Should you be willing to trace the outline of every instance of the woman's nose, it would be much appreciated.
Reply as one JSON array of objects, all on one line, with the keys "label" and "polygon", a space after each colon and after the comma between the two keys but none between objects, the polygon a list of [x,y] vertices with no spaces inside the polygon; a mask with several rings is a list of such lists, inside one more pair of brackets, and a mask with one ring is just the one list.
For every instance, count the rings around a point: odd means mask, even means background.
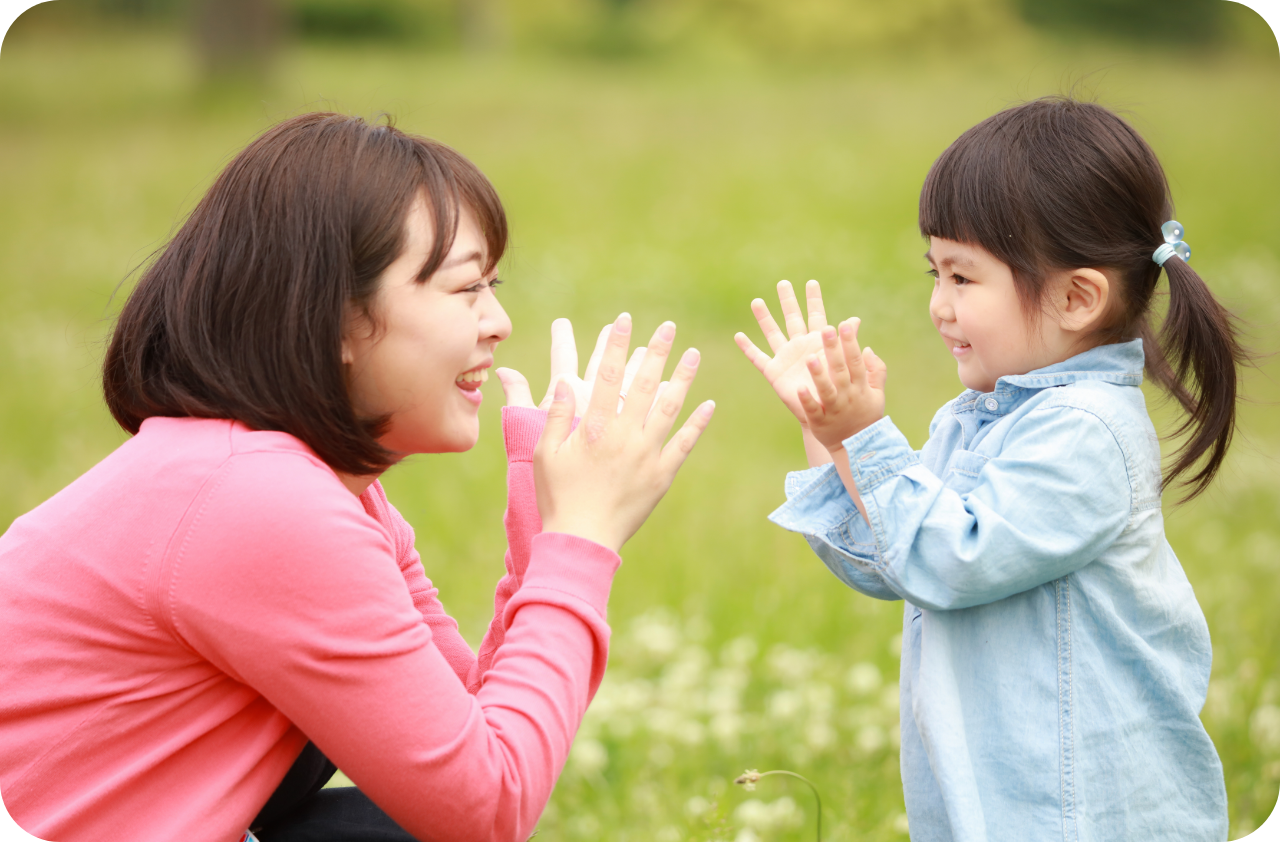
[{"label": "woman's nose", "polygon": [[504,340],[510,335],[512,328],[511,322],[503,307],[490,287],[485,296],[484,309],[480,319],[481,337],[495,342]]}]

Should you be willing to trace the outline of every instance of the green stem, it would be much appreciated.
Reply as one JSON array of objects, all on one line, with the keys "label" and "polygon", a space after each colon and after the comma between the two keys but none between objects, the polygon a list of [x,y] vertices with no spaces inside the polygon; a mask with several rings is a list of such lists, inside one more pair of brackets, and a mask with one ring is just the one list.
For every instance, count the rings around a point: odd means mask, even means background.
[{"label": "green stem", "polygon": [[818,791],[815,785],[808,779],[802,775],[788,770],[773,770],[758,774],[762,778],[772,775],[787,775],[798,779],[808,785],[815,797],[817,808],[817,817],[816,832],[817,842],[821,842],[822,810],[822,802]]}]

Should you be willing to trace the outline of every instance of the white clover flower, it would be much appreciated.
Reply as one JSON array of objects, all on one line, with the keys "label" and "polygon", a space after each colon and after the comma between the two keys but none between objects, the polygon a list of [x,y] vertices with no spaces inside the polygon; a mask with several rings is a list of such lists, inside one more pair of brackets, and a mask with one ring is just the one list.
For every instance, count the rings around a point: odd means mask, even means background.
[{"label": "white clover flower", "polygon": [[867,662],[860,662],[851,667],[846,678],[846,685],[850,691],[860,696],[870,695],[879,689],[883,682],[881,672],[874,664]]},{"label": "white clover flower", "polygon": [[909,827],[907,817],[905,813],[900,813],[895,816],[892,825],[893,830],[900,834],[909,834]]},{"label": "white clover flower", "polygon": [[754,659],[758,651],[758,646],[755,640],[748,636],[742,636],[732,640],[725,644],[721,651],[720,658],[722,664],[734,667],[740,667],[744,666]]},{"label": "white clover flower", "polygon": [[816,719],[810,721],[805,730],[805,741],[807,746],[817,752],[822,752],[833,746],[836,741],[836,732],[826,720]]},{"label": "white clover flower", "polygon": [[882,707],[887,711],[897,712],[900,707],[900,690],[897,682],[886,686],[881,695],[880,699]]},{"label": "white clover flower", "polygon": [[712,808],[712,803],[705,798],[700,796],[692,796],[686,803],[684,808],[687,815],[694,819],[699,818],[709,812]]},{"label": "white clover flower", "polygon": [[669,825],[660,829],[655,838],[659,842],[682,842],[684,837],[682,832],[677,826]]},{"label": "white clover flower", "polygon": [[822,658],[821,654],[812,650],[802,650],[794,649],[783,644],[779,644],[771,648],[767,660],[768,667],[775,678],[787,683],[797,684],[806,680],[820,665]]},{"label": "white clover flower", "polygon": [[738,740],[745,725],[745,719],[739,714],[733,711],[717,712],[711,719],[709,729],[713,738],[724,748],[732,750],[736,748]]},{"label": "white clover flower", "polygon": [[751,828],[742,828],[736,835],[733,842],[760,842],[760,838]]},{"label": "white clover flower", "polygon": [[890,653],[896,658],[900,658],[901,656],[903,642],[901,633],[890,639],[889,648]]},{"label": "white clover flower", "polygon": [[868,724],[859,729],[856,739],[857,747],[865,754],[871,754],[883,748],[887,741],[885,730],[874,724]]},{"label": "white clover flower", "polygon": [[770,717],[780,721],[789,721],[794,719],[802,709],[803,703],[801,696],[798,692],[790,690],[779,690],[769,696],[766,703],[766,708]]},{"label": "white clover flower", "polygon": [[608,763],[608,752],[604,745],[597,740],[577,738],[570,749],[569,760],[572,769],[577,773],[584,776],[593,776],[601,773]]},{"label": "white clover flower", "polygon": [[1249,724],[1250,734],[1254,740],[1265,752],[1280,752],[1280,707],[1273,705],[1261,705],[1255,709],[1250,717]]},{"label": "white clover flower", "polygon": [[766,833],[797,826],[803,822],[803,813],[789,796],[783,796],[775,801],[767,803],[757,799],[749,799],[741,803],[735,810],[733,816],[735,821],[753,830]]}]

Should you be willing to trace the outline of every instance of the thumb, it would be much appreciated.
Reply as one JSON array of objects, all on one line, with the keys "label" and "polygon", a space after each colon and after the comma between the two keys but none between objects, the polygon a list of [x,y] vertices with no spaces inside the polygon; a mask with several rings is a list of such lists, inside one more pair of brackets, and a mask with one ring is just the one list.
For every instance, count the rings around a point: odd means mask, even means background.
[{"label": "thumb", "polygon": [[534,405],[529,384],[523,375],[513,369],[500,367],[494,370],[503,388],[505,402],[506,406],[534,408]]},{"label": "thumb", "polygon": [[571,432],[576,403],[572,386],[563,379],[558,379],[554,386],[553,399],[550,404],[546,424],[538,447],[547,446],[555,451],[568,437]]},{"label": "thumb", "polygon": [[863,359],[868,375],[868,385],[878,390],[884,390],[887,378],[887,366],[882,359],[877,356],[869,346],[862,353]]}]

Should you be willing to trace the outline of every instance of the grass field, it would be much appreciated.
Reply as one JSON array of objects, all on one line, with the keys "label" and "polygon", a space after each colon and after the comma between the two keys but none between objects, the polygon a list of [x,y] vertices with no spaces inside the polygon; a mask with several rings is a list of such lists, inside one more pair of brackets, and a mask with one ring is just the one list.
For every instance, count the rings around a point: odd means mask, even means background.
[{"label": "grass field", "polygon": [[[889,413],[918,447],[933,411],[962,388],[926,314],[929,282],[914,221],[919,185],[931,161],[966,127],[1010,103],[1083,85],[1126,113],[1163,158],[1198,269],[1248,325],[1253,346],[1272,355],[1280,348],[1280,63],[1275,56],[1148,52],[1113,45],[1014,39],[990,51],[903,54],[820,68],[668,59],[626,63],[418,54],[404,48],[291,47],[265,90],[202,88],[181,40],[161,32],[23,30],[19,23],[0,56],[0,489],[0,528],[62,487],[124,440],[102,406],[97,379],[103,339],[133,270],[160,245],[228,158],[266,126],[305,109],[394,114],[400,127],[447,141],[479,163],[505,199],[514,231],[501,294],[516,327],[497,360],[545,383],[549,321],[568,315],[584,337],[626,308],[645,337],[664,317],[678,322],[680,344],[700,347],[705,361],[692,398],[717,400],[717,417],[665,501],[625,550],[610,609],[616,639],[609,673],[542,824],[539,839],[812,839],[813,803],[807,788],[772,777],[747,794],[730,783],[745,768],[796,770],[822,791],[827,840],[906,838],[896,752],[896,675],[901,606],[858,597],[829,575],[801,540],[764,520],[781,499],[784,472],[805,465],[795,424],[732,345],[733,332],[750,328],[749,299],[769,295],[779,278],[823,280],[831,314],[863,316],[865,338],[890,365]],[[1191,505],[1166,504],[1167,529],[1210,622],[1216,658],[1204,720],[1224,760],[1234,839],[1256,827],[1273,810],[1280,781],[1280,365],[1273,355],[1246,376],[1239,438],[1215,488]],[[482,414],[482,443],[470,454],[415,458],[383,478],[391,498],[414,526],[428,573],[473,644],[483,631],[502,564],[503,455],[497,423],[501,394],[492,380]]]}]

